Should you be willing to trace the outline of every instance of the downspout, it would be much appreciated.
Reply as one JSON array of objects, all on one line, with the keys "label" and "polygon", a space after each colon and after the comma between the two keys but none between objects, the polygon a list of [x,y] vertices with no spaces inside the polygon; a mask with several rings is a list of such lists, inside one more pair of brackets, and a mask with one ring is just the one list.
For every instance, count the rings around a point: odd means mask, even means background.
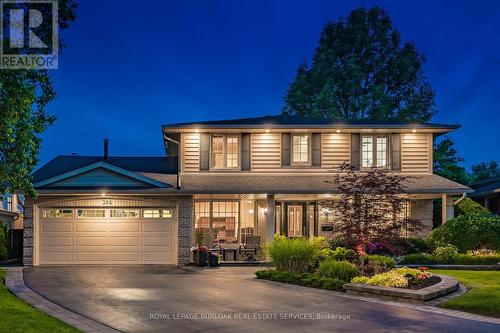
[{"label": "downspout", "polygon": [[463,200],[467,197],[467,193],[465,192],[464,192],[461,197],[454,202],[454,206],[461,202]]}]

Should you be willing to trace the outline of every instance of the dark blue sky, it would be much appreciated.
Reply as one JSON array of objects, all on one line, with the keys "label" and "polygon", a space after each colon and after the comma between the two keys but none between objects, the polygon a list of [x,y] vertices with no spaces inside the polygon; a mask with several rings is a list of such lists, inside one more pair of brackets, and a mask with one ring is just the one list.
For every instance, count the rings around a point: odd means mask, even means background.
[{"label": "dark blue sky", "polygon": [[460,152],[466,159],[466,165],[492,159],[500,160],[500,1],[289,1],[216,1],[212,0],[184,1],[151,0],[146,1],[111,1],[81,0],[77,20],[62,36],[67,46],[61,57],[58,70],[52,71],[58,97],[48,108],[59,119],[43,136],[42,163],[59,154],[102,154],[102,138],[110,138],[110,153],[114,155],[164,155],[160,126],[166,123],[275,114],[280,111],[287,86],[293,78],[298,64],[310,59],[322,28],[327,21],[346,15],[355,7],[378,5],[387,9],[405,40],[413,40],[427,57],[426,72],[437,95],[438,114],[434,122],[458,123],[464,126],[453,134]]}]

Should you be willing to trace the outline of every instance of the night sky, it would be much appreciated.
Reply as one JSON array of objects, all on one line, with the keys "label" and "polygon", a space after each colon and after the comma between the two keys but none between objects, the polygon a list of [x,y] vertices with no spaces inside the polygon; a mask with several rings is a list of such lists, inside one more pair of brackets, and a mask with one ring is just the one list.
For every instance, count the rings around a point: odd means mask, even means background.
[{"label": "night sky", "polygon": [[310,60],[322,29],[326,22],[348,14],[353,8],[377,5],[387,9],[404,40],[412,40],[427,57],[426,72],[437,95],[438,114],[432,121],[463,124],[462,128],[452,134],[461,155],[465,157],[467,166],[485,160],[500,159],[500,1],[305,1],[216,1],[212,0],[184,1],[151,0],[147,1],[113,1],[81,0],[76,21],[62,36],[67,46],[60,58],[59,69],[51,71],[59,97],[49,106],[49,112],[59,119],[43,136],[42,164],[59,154],[101,155],[102,151],[102,138],[110,138],[110,155],[164,155],[160,125],[167,123],[270,115],[279,113],[283,104],[283,96],[300,63]]}]

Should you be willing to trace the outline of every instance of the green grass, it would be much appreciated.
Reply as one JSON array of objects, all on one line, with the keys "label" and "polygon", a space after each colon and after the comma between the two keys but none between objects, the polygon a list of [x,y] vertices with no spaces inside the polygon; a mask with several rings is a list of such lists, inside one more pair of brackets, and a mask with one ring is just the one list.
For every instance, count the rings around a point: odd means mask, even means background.
[{"label": "green grass", "polygon": [[432,270],[431,273],[441,274],[451,276],[459,280],[462,284],[466,286],[468,290],[466,294],[450,300],[441,305],[445,308],[464,311],[478,314],[500,318],[500,271],[478,271],[456,270]]},{"label": "green grass", "polygon": [[21,333],[48,333],[71,332],[80,332],[80,331],[54,318],[47,315],[32,307],[9,292],[5,285],[5,279],[6,271],[0,268],[0,332]]}]

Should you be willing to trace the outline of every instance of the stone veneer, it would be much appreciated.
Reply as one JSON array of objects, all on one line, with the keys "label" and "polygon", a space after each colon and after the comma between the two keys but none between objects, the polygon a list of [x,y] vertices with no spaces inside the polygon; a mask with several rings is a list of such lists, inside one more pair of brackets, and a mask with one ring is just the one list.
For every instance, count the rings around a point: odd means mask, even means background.
[{"label": "stone veneer", "polygon": [[[152,197],[143,197],[136,195],[130,195],[135,199],[139,200],[143,199],[145,200],[168,201],[172,203],[176,203],[178,208],[178,256],[177,265],[185,265],[189,263],[191,242],[191,226],[193,219],[193,200],[192,196],[184,196]],[[34,266],[34,206],[35,202],[32,198],[26,197],[25,202],[24,221],[23,244],[23,264],[26,266]],[[53,200],[53,197],[40,197],[36,200],[36,204],[42,204],[47,201]],[[66,197],[71,199],[71,196]],[[79,199],[75,197],[75,200]]]}]

